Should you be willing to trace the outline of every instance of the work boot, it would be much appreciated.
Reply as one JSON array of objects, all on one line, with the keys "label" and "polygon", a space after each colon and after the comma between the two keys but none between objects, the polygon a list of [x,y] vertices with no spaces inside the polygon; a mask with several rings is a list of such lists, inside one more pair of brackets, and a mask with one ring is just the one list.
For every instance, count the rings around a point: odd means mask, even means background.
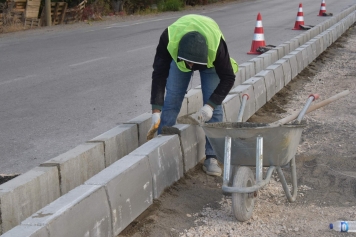
[{"label": "work boot", "polygon": [[222,170],[219,166],[217,161],[216,158],[209,158],[205,160],[203,165],[203,169],[208,175],[217,176],[221,176],[222,172]]}]

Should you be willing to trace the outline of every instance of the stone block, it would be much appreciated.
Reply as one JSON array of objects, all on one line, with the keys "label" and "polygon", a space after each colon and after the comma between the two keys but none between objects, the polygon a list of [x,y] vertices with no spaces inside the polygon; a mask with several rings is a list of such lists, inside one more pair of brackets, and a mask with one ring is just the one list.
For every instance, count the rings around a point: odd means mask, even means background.
[{"label": "stone block", "polygon": [[304,44],[305,43],[304,39],[305,41],[304,35],[302,34],[297,36],[294,38],[297,42],[298,40],[298,44],[296,48],[300,47],[299,46]]},{"label": "stone block", "polygon": [[267,93],[265,84],[264,79],[263,77],[251,77],[251,78],[247,80],[242,84],[251,85],[253,86],[254,94],[254,98],[249,98],[255,100],[255,112],[259,110],[267,101],[266,102],[267,97]]},{"label": "stone block", "polygon": [[332,27],[331,26],[333,37],[333,44],[338,38],[337,29],[336,25]]},{"label": "stone block", "polygon": [[299,43],[298,36],[290,40],[290,44],[291,42],[290,47],[290,51],[294,51],[295,49],[299,47]]},{"label": "stone block", "polygon": [[291,51],[290,48],[290,44],[288,43],[283,43],[278,46],[285,48],[284,49],[284,55],[290,54],[288,53]]},{"label": "stone block", "polygon": [[262,70],[263,70],[263,58],[256,57],[252,59],[247,62],[253,62],[254,64],[254,68],[253,75],[250,76],[252,76],[256,74],[258,72]]},{"label": "stone block", "polygon": [[289,61],[289,59],[285,57],[283,57],[283,58],[275,62],[275,64],[279,64],[282,65],[283,72],[284,76],[284,84],[286,85],[291,81],[292,77],[292,72],[291,67]]},{"label": "stone block", "polygon": [[324,33],[320,34],[321,37],[323,42],[323,46],[322,51],[324,52],[327,48],[329,45],[328,46],[329,41],[328,43],[329,40],[328,37],[328,33],[326,32],[322,32]]},{"label": "stone block", "polygon": [[[263,60],[263,69],[267,68],[268,66],[272,64],[271,59],[271,54],[264,54],[266,53],[263,54],[258,56],[257,58],[262,58]],[[283,48],[284,50],[284,47]]]},{"label": "stone block", "polygon": [[241,105],[241,103],[240,98],[238,94],[228,94],[222,103],[224,112],[224,122],[237,122],[238,115]]},{"label": "stone block", "polygon": [[311,39],[310,35],[310,31],[306,31],[302,34],[304,35],[304,39],[305,39],[304,43],[299,46],[301,46],[307,42]]},{"label": "stone block", "polygon": [[334,33],[334,29],[333,31],[334,27],[332,26],[327,30],[329,33],[329,37],[331,41],[331,44],[335,42],[336,41]]},{"label": "stone block", "polygon": [[188,114],[188,98],[184,97],[180,111],[178,115],[178,117],[180,117]]},{"label": "stone block", "polygon": [[143,144],[147,141],[147,134],[151,126],[152,118],[152,114],[151,112],[147,112],[147,113],[142,114],[124,123],[125,124],[136,124],[138,133],[138,146],[142,145]]},{"label": "stone block", "polygon": [[132,151],[138,147],[138,130],[137,125],[133,124],[121,124],[106,132],[88,141],[90,143],[98,143],[98,142],[103,144],[105,149],[105,167],[108,167],[116,161],[128,154]]},{"label": "stone block", "polygon": [[175,182],[179,180],[183,175],[183,159],[178,135],[172,135],[162,136],[160,135],[147,142],[129,154],[131,155],[148,156],[150,167],[152,173],[153,179],[153,198],[157,199],[163,193],[164,189],[170,186]]},{"label": "stone block", "polygon": [[2,235],[0,236],[3,237],[49,237],[49,234],[48,234],[45,226],[33,226],[19,225],[13,228],[9,231]]},{"label": "stone block", "polygon": [[268,66],[266,70],[270,70],[273,71],[275,80],[275,92],[277,93],[285,86],[284,84],[285,80],[284,79],[284,75],[283,68],[281,64],[273,64],[273,65]]},{"label": "stone block", "polygon": [[96,174],[105,168],[104,159],[104,145],[101,143],[86,143],[78,146],[69,151],[62,154],[41,164],[41,166],[46,167],[55,166],[53,167],[58,167],[60,180],[60,186],[61,196],[67,193],[74,188],[84,183],[88,179]]},{"label": "stone block", "polygon": [[194,113],[198,111],[203,105],[203,98],[201,89],[190,89],[185,96],[186,99],[187,97],[187,110],[188,114]]},{"label": "stone block", "polygon": [[315,37],[316,41],[315,43],[316,47],[316,57],[318,57],[323,51],[323,41],[321,37],[319,36],[321,35],[319,35]]},{"label": "stone block", "polygon": [[271,60],[271,64],[272,64],[278,60],[278,51],[276,49],[272,49],[263,54],[271,55],[270,56]]},{"label": "stone block", "polygon": [[291,75],[293,80],[298,74],[298,63],[296,55],[292,54],[292,53],[296,51],[292,51],[291,53],[282,58],[283,59],[287,59],[289,62],[291,70]]},{"label": "stone block", "polygon": [[256,112],[255,107],[256,109],[254,97],[255,99],[253,87],[252,85],[241,84],[230,91],[230,94],[238,94],[240,98],[240,101],[242,101],[242,97],[244,94],[248,94],[249,96],[249,98],[246,103],[245,108],[243,112],[243,116],[242,121],[245,122]]},{"label": "stone block", "polygon": [[302,67],[303,69],[307,67],[309,63],[308,60],[308,55],[307,50],[305,46],[301,46],[297,48],[296,51],[300,51],[302,54],[302,60],[303,64]]},{"label": "stone block", "polygon": [[25,220],[20,224],[28,226],[45,226],[50,237],[77,236],[113,237],[109,205],[104,187],[93,185],[80,185],[66,194],[56,200],[45,207],[41,209]]},{"label": "stone block", "polygon": [[[292,79],[293,78],[298,74],[304,69],[304,65],[302,52],[298,50],[291,51],[289,55],[293,55],[294,57],[294,59],[290,59],[293,57],[289,57],[290,61],[294,63],[295,60],[296,62],[296,66],[297,74],[294,74],[293,75]],[[294,72],[293,70],[293,74]]]},{"label": "stone block", "polygon": [[60,197],[59,178],[57,167],[36,167],[27,172],[16,177],[5,183],[0,186],[0,234],[8,231],[22,222],[25,219],[46,205]]},{"label": "stone block", "polygon": [[93,185],[104,186],[107,194],[110,205],[113,230],[113,236],[116,236],[133,221],[153,203],[152,184],[152,176],[147,156],[141,156],[127,155],[102,171],[85,182],[85,185]]},{"label": "stone block", "polygon": [[284,47],[280,46],[278,46],[273,49],[277,50],[278,54],[278,59],[282,58],[285,54],[284,51]]},{"label": "stone block", "polygon": [[244,63],[243,63],[238,66],[246,68],[245,69],[245,79],[243,81],[247,80],[248,79],[254,75],[255,75],[255,67],[254,62],[249,61]]},{"label": "stone block", "polygon": [[276,93],[276,86],[274,74],[273,70],[264,70],[255,75],[257,77],[263,77],[264,79],[265,84],[266,88],[266,95],[267,103]]},{"label": "stone block", "polygon": [[235,87],[241,84],[242,84],[243,81],[245,81],[245,67],[240,67],[240,66],[239,64],[239,68],[237,73],[236,74],[235,81],[233,87]]},{"label": "stone block", "polygon": [[197,165],[198,163],[203,157],[199,156],[198,157],[199,141],[197,137],[197,128],[198,126],[186,124],[177,124],[172,127],[164,129],[163,130],[163,134],[171,135],[176,134],[179,136],[181,148],[183,156],[183,163],[184,173],[188,172],[191,169]]}]

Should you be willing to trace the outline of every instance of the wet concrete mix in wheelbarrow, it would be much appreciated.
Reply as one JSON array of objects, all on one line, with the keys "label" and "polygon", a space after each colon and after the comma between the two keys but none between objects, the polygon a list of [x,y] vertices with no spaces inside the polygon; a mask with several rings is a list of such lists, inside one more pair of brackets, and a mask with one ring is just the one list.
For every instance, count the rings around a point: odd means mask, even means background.
[{"label": "wet concrete mix in wheelbarrow", "polygon": [[[303,107],[310,93],[319,93],[321,101],[345,90],[349,90],[350,94],[308,114],[303,118],[307,125],[303,132],[296,156],[296,160],[298,184],[298,194],[296,202],[289,203],[275,172],[272,177],[270,183],[259,190],[252,218],[245,222],[238,222],[232,213],[231,202],[231,196],[223,195],[221,188],[223,178],[209,176],[204,173],[200,164],[170,188],[146,211],[118,236],[269,236],[354,236],[350,233],[345,235],[328,229],[328,224],[336,220],[356,220],[356,75],[356,28],[355,23],[349,30],[305,69],[298,76],[276,95],[247,122],[260,123],[271,123],[287,116]],[[287,181],[291,181],[289,169],[285,167],[284,171]]]}]

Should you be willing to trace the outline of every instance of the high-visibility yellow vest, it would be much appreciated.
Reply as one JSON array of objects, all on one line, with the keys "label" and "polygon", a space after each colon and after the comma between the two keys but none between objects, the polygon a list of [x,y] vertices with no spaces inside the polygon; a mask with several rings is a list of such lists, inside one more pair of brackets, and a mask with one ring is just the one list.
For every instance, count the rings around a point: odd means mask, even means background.
[{"label": "high-visibility yellow vest", "polygon": [[[189,72],[190,70],[185,65],[184,61],[177,61],[179,43],[182,37],[187,33],[192,31],[196,31],[203,35],[207,41],[208,49],[208,58],[207,67],[210,68],[214,67],[213,63],[215,60],[218,47],[219,46],[221,37],[224,39],[224,37],[216,22],[212,19],[208,17],[200,15],[190,14],[182,17],[168,27],[168,31],[169,41],[167,48],[170,54],[180,70],[184,72]],[[238,70],[238,65],[234,59],[230,58],[230,61],[235,74]]]}]

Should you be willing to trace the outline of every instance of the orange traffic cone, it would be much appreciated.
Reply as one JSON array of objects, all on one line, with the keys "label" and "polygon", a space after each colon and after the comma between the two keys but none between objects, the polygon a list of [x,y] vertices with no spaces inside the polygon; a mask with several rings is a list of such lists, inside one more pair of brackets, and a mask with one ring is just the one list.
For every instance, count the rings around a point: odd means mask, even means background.
[{"label": "orange traffic cone", "polygon": [[254,37],[252,43],[250,52],[246,53],[249,54],[261,54],[261,52],[258,52],[257,49],[266,45],[265,43],[263,26],[262,25],[262,18],[260,13],[258,13],[256,25],[254,32]]},{"label": "orange traffic cone", "polygon": [[303,15],[302,2],[301,4],[300,2],[299,7],[296,20],[295,25],[293,29],[294,30],[302,30],[300,26],[300,25],[304,25],[304,19]]},{"label": "orange traffic cone", "polygon": [[317,16],[324,16],[324,13],[326,13],[326,7],[325,0],[322,0],[321,5],[320,12],[319,10],[319,15]]}]

